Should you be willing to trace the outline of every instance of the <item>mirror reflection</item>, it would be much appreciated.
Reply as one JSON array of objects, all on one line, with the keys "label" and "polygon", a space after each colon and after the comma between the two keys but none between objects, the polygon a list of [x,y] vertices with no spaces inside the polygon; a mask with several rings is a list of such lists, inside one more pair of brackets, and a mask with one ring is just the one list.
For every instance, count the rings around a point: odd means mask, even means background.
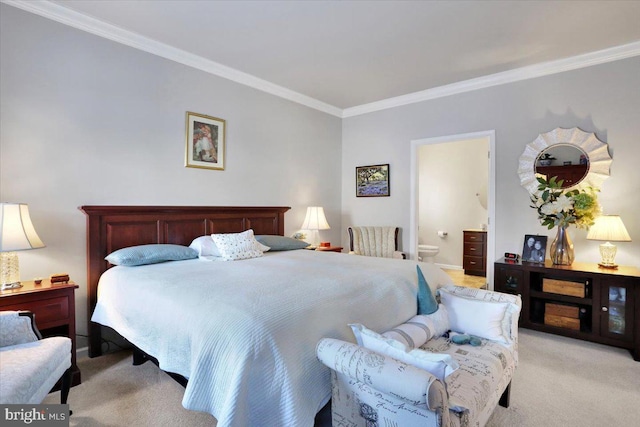
[{"label": "mirror reflection", "polygon": [[589,160],[588,156],[583,150],[576,146],[571,144],[557,144],[543,150],[538,156],[535,163],[535,173],[546,178],[547,180],[555,176],[558,180],[564,180],[562,188],[568,188],[577,184],[586,177],[589,169]]}]

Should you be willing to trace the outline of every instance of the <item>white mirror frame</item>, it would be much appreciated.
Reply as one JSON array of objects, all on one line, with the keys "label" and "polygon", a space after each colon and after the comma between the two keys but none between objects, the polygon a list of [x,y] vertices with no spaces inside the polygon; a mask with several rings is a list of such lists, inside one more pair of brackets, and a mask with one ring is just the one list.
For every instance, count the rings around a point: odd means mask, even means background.
[{"label": "white mirror frame", "polygon": [[539,184],[536,178],[535,164],[540,153],[549,147],[559,144],[568,144],[578,146],[588,156],[588,170],[586,175],[581,181],[571,188],[581,189],[587,187],[599,188],[604,181],[610,174],[610,167],[612,160],[608,150],[608,145],[597,138],[594,133],[587,133],[576,127],[571,129],[557,128],[549,132],[541,134],[533,141],[527,145],[519,160],[518,173],[521,185],[532,194],[536,192]]}]

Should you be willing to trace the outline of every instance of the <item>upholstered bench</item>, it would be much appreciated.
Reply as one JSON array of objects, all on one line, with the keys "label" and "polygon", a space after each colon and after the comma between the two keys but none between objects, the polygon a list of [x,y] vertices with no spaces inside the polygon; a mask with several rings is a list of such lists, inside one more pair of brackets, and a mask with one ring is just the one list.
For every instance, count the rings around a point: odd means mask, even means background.
[{"label": "upholstered bench", "polygon": [[3,311],[0,315],[0,404],[39,404],[61,378],[61,403],[66,404],[71,382],[71,340],[66,337],[52,337],[43,339],[36,327],[33,314],[29,312]]}]

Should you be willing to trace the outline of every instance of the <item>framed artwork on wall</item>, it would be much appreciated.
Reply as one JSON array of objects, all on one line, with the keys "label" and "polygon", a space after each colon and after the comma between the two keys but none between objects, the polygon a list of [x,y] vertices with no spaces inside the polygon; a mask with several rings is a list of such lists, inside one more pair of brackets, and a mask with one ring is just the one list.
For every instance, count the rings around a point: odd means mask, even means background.
[{"label": "framed artwork on wall", "polygon": [[379,197],[390,196],[389,168],[389,164],[382,164],[380,165],[364,166],[356,167],[356,197]]},{"label": "framed artwork on wall", "polygon": [[209,116],[190,112],[186,112],[186,144],[185,167],[224,170],[225,150],[225,137],[226,125],[225,120]]},{"label": "framed artwork on wall", "polygon": [[531,235],[525,235],[522,256],[522,261],[524,262],[545,263],[547,241],[547,236]]}]

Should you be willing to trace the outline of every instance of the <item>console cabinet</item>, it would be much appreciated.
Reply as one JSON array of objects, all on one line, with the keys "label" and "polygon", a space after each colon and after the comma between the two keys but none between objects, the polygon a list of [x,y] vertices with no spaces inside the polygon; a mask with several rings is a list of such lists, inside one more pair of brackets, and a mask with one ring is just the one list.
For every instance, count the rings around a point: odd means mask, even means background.
[{"label": "console cabinet", "polygon": [[494,290],[503,292],[521,295],[523,305],[520,320],[520,327],[552,333],[629,349],[634,359],[640,362],[640,272],[638,268],[621,266],[617,269],[605,269],[590,263],[574,263],[570,266],[555,266],[548,260],[543,264],[517,262],[501,259],[495,263],[495,275]]}]

